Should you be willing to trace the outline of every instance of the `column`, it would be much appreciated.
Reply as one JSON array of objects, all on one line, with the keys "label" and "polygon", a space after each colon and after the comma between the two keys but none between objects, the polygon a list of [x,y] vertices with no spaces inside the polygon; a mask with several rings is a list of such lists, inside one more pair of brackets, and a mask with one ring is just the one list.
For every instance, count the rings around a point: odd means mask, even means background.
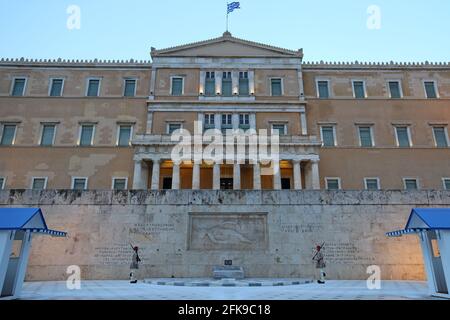
[{"label": "column", "polygon": [[220,174],[221,176],[220,169],[220,165],[221,164],[215,163],[213,169],[213,190],[220,190]]},{"label": "column", "polygon": [[314,190],[320,190],[320,185],[319,166],[319,161],[317,160],[312,160],[311,163],[311,170],[312,188]]},{"label": "column", "polygon": [[281,176],[280,165],[279,161],[273,161],[273,169],[274,173],[273,178],[273,189],[276,190],[281,190]]},{"label": "column", "polygon": [[200,71],[200,82],[199,95],[204,95],[205,93],[205,87],[206,75],[206,71]]},{"label": "column", "polygon": [[293,167],[294,185],[294,189],[297,190],[301,190],[302,188],[302,184],[301,169],[300,160],[293,160]]},{"label": "column", "polygon": [[215,115],[214,113],[214,119],[215,129],[220,130],[221,130],[222,126],[222,115],[220,113],[216,113]]},{"label": "column", "polygon": [[180,163],[173,162],[172,181],[172,190],[179,190],[180,188]]},{"label": "column", "polygon": [[249,77],[249,92],[251,96],[255,94],[255,78],[254,71],[249,71],[248,75]]},{"label": "column", "polygon": [[234,163],[233,176],[233,189],[236,190],[241,190],[241,173],[240,164],[238,163]]},{"label": "column", "polygon": [[250,129],[256,130],[256,115],[255,113],[251,113],[249,116],[249,119]]},{"label": "column", "polygon": [[192,190],[199,190],[200,188],[200,163],[198,162],[194,162],[193,167],[192,186]]},{"label": "column", "polygon": [[152,111],[148,111],[147,117],[147,121],[146,134],[152,134],[153,120],[153,113]]},{"label": "column", "polygon": [[151,184],[151,190],[159,190],[160,174],[160,160],[158,159],[154,160],[153,161],[152,177]]},{"label": "column", "polygon": [[223,74],[222,71],[217,71],[216,69],[215,74],[215,95],[221,95],[222,93],[222,78]]},{"label": "column", "polygon": [[301,133],[302,135],[306,135],[308,134],[307,123],[306,114],[305,112],[301,112],[300,115],[301,129]]},{"label": "column", "polygon": [[232,116],[232,126],[233,130],[238,130],[239,128],[239,114],[237,113],[233,113]]},{"label": "column", "polygon": [[134,170],[133,181],[133,190],[139,190],[143,189],[143,176],[142,167],[143,161],[141,160],[135,160]]},{"label": "column", "polygon": [[253,166],[253,189],[256,190],[261,190],[261,173],[260,164],[257,160],[256,162]]},{"label": "column", "polygon": [[239,93],[239,71],[232,71],[232,92],[233,96],[237,96]]}]

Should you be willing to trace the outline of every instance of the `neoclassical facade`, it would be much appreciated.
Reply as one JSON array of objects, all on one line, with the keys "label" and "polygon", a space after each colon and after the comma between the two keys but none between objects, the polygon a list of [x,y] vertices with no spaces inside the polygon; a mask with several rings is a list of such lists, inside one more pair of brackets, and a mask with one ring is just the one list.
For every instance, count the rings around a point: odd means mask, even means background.
[{"label": "neoclassical facade", "polygon": [[[307,63],[303,61],[303,50],[290,50],[239,39],[226,32],[219,38],[160,50],[151,48],[151,61],[89,61],[0,59],[0,189],[174,189],[203,190],[232,189],[236,190],[327,189],[375,190],[382,189],[450,189],[450,157],[448,131],[450,116],[450,65],[441,63]],[[194,158],[194,154],[203,153],[209,144],[192,145],[192,158],[173,162],[172,152],[177,143],[171,135],[181,130],[201,135],[214,129],[220,132],[259,132],[264,129],[269,136],[279,133],[279,151],[277,160],[270,162],[246,158],[212,162]],[[238,149],[238,142],[230,147]]]}]

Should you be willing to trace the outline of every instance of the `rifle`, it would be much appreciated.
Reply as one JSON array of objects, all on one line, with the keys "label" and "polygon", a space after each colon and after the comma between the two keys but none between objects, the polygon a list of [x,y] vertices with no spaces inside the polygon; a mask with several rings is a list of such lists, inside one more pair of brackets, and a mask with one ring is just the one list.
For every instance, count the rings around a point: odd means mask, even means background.
[{"label": "rifle", "polygon": [[[312,260],[314,260],[314,259],[317,255],[319,252],[318,250],[314,256],[313,256]],[[324,243],[322,243],[321,247],[320,245],[321,249],[324,247],[325,241]]]}]

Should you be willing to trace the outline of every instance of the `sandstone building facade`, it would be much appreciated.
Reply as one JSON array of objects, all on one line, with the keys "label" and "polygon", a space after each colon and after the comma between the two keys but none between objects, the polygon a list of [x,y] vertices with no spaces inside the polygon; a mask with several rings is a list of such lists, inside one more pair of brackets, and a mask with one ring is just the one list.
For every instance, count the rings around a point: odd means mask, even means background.
[{"label": "sandstone building facade", "polygon": [[[302,50],[292,51],[242,40],[225,33],[222,37],[197,43],[161,50],[152,49],[152,63],[144,61],[47,61],[1,59],[0,64],[0,187],[7,189],[254,189],[448,189],[450,185],[450,155],[448,134],[450,86],[450,67],[446,64],[304,63]],[[260,175],[260,163],[211,164],[188,162],[174,164],[170,159],[170,133],[181,128],[194,132],[195,120],[202,124],[200,129],[263,129],[280,132],[280,175]]]}]

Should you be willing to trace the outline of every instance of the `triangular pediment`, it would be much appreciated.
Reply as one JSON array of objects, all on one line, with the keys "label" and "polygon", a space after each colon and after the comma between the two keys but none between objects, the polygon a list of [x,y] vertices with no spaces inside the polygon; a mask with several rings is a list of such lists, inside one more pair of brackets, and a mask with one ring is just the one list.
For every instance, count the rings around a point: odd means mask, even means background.
[{"label": "triangular pediment", "polygon": [[152,57],[230,57],[235,58],[258,57],[302,57],[302,50],[294,51],[253,42],[232,37],[230,33],[225,33],[222,37],[205,41],[185,45],[159,50],[152,48]]}]

